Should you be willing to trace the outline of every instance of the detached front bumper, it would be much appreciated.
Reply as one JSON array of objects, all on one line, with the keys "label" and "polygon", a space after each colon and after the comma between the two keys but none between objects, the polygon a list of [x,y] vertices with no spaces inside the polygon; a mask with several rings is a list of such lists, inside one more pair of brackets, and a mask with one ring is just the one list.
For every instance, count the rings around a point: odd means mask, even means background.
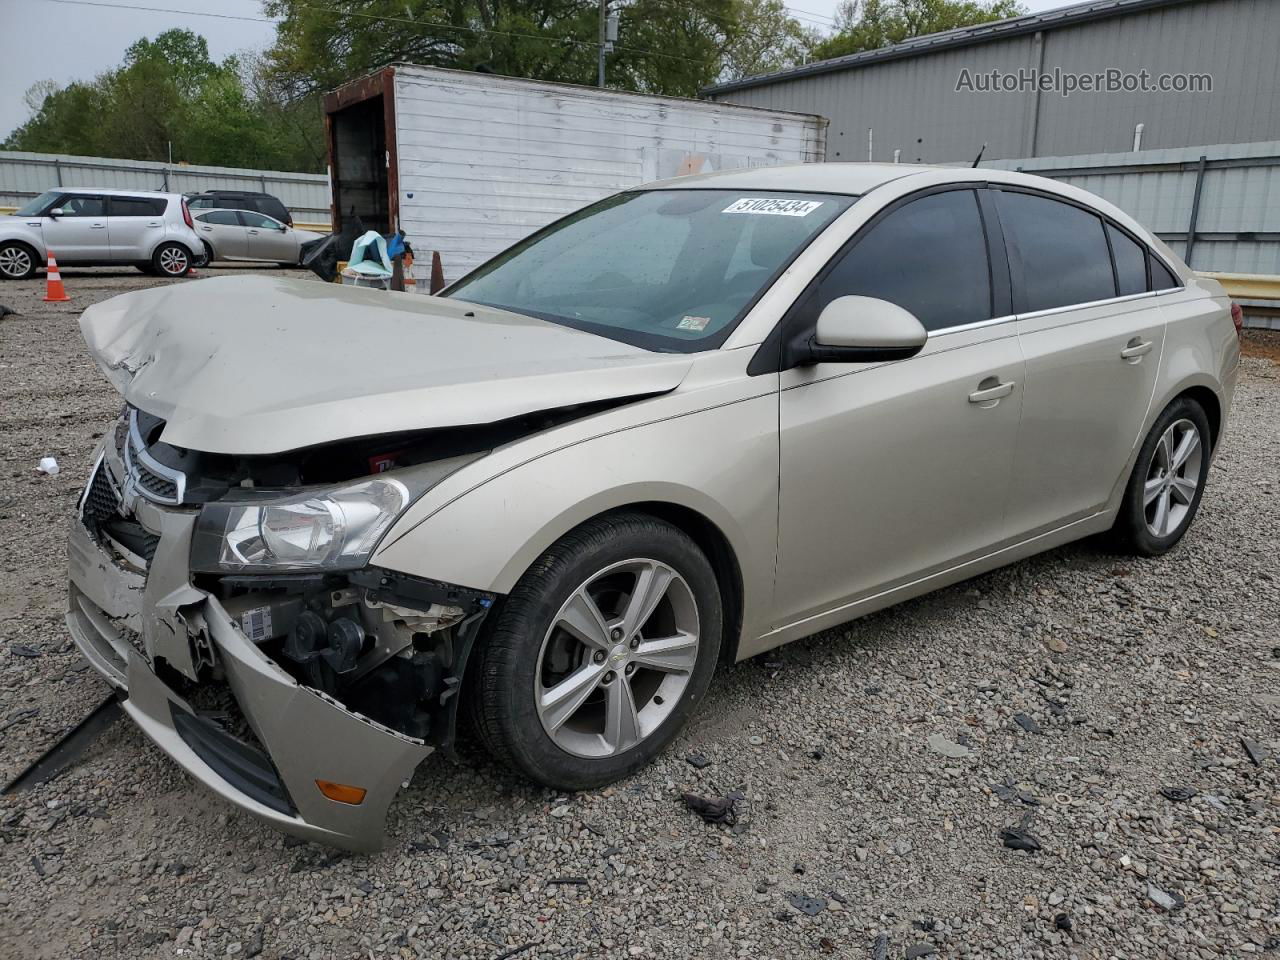
[{"label": "detached front bumper", "polygon": [[[178,530],[163,532],[148,573],[102,547],[77,519],[70,526],[70,585],[67,623],[74,640],[91,665],[126,696],[122,706],[141,729],[189,774],[229,802],[290,834],[356,851],[371,851],[381,847],[386,813],[400,786],[434,748],[353,712],[323,694],[298,683],[249,640],[216,599],[189,585],[185,557],[176,571],[180,550],[166,549],[166,542],[185,548],[181,515],[162,512],[156,528],[172,523]],[[195,659],[212,654],[253,737],[235,737],[211,716],[204,715],[163,679],[174,670],[155,667],[161,651]],[[316,781],[355,785],[367,791],[359,804],[338,803],[321,793]]]}]

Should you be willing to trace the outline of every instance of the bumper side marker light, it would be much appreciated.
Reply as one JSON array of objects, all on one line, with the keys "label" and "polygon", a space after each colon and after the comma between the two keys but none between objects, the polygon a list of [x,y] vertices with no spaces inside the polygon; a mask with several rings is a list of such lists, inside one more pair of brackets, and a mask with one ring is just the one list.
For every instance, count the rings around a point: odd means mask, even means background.
[{"label": "bumper side marker light", "polygon": [[351,805],[358,805],[362,803],[367,793],[365,788],[337,783],[318,779],[315,782],[321,793],[329,799],[338,802]]}]

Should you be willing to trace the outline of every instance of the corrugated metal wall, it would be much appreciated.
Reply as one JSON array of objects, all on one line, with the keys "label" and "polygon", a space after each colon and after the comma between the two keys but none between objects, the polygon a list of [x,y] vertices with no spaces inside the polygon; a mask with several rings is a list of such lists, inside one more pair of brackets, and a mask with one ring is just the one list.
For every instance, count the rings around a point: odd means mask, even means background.
[{"label": "corrugated metal wall", "polygon": [[589,87],[534,82],[477,73],[399,65],[395,67],[395,104],[399,223],[419,249],[440,250],[447,278],[455,278],[555,219],[627,187],[676,175],[753,166],[821,161],[825,123],[817,118],[763,110],[745,110],[707,102],[602,91]]},{"label": "corrugated metal wall", "polygon": [[[868,129],[874,130],[874,160],[890,161],[898,149],[904,162],[955,162],[974,157],[986,141],[988,158],[1070,155],[1131,149],[1136,124],[1144,123],[1143,148],[1170,148],[1201,143],[1240,143],[1280,139],[1280,3],[1275,0],[1200,0],[1021,36],[726,92],[715,99],[755,106],[815,113],[830,118],[828,159],[866,160]],[[1161,73],[1209,73],[1213,79],[1213,93],[1076,93],[1068,98],[1045,92],[980,93],[954,90],[962,67],[975,73],[1036,68],[1043,53],[1043,70],[1091,73],[1110,68]]]},{"label": "corrugated metal wall", "polygon": [[1280,275],[1280,141],[1060,157],[1043,157],[983,163],[987,166],[1049,176],[1106,198],[1162,237],[1184,260],[1201,156],[1207,159],[1196,226],[1196,241],[1189,266],[1205,271]]},{"label": "corrugated metal wall", "polygon": [[327,175],[201,166],[175,165],[153,162],[20,152],[0,151],[0,207],[17,207],[46,190],[61,186],[115,188],[188,193],[220,188],[265,192],[277,196],[292,212],[296,223],[330,223],[330,195]]}]

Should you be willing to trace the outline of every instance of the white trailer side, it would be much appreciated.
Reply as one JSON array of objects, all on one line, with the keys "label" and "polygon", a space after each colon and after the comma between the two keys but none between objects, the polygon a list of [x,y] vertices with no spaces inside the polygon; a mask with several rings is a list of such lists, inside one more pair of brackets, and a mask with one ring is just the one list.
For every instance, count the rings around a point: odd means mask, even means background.
[{"label": "white trailer side", "polygon": [[[417,251],[440,250],[447,277],[453,280],[537,229],[583,206],[629,186],[680,175],[753,166],[822,161],[825,154],[826,121],[821,117],[697,100],[663,97],[409,65],[396,65],[338,91],[326,102],[333,158],[336,219],[361,205],[347,199],[361,196],[370,177],[377,183],[376,159],[365,163],[352,153],[382,147],[386,154],[386,224],[402,228]],[[388,135],[343,135],[343,111],[377,115],[365,102],[371,89],[390,101],[380,111]],[[355,186],[344,195],[344,171],[353,171]]]}]

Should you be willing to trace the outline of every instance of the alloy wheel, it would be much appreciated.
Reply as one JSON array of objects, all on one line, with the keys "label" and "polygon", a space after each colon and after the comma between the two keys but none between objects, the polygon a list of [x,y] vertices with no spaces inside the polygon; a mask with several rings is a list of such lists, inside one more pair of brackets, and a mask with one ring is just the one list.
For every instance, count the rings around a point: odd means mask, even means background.
[{"label": "alloy wheel", "polygon": [[633,559],[610,565],[589,577],[566,600],[543,638],[534,679],[535,705],[543,729],[556,745],[572,755],[589,758],[611,757],[632,748],[654,732],[678,705],[698,661],[699,623],[696,601],[685,579],[668,564],[649,559]]},{"label": "alloy wheel", "polygon": [[159,264],[163,272],[172,276],[179,276],[185,273],[188,267],[188,257],[185,251],[175,245],[163,249],[159,256]]},{"label": "alloy wheel", "polygon": [[1189,515],[1199,485],[1203,451],[1199,430],[1193,422],[1187,419],[1178,419],[1166,429],[1156,446],[1148,471],[1143,493],[1144,514],[1148,531],[1156,537],[1165,538],[1178,531]]},{"label": "alloy wheel", "polygon": [[30,253],[25,249],[19,246],[10,246],[0,250],[0,272],[10,278],[20,279],[26,277],[32,268],[32,259]]}]

